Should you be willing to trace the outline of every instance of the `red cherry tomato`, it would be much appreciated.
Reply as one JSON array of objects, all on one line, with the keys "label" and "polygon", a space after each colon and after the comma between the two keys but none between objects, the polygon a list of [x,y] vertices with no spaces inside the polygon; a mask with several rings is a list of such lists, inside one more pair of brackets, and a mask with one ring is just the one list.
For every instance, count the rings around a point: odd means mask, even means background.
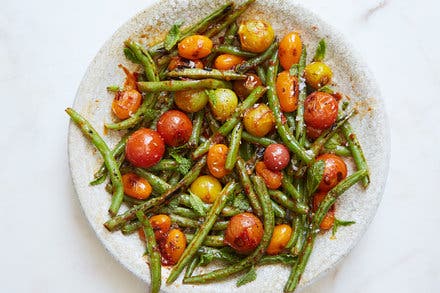
[{"label": "red cherry tomato", "polygon": [[270,144],[266,149],[264,153],[264,163],[269,170],[274,171],[279,171],[285,168],[288,164],[290,159],[290,155],[288,150],[284,145],[280,144]]},{"label": "red cherry tomato", "polygon": [[263,225],[259,219],[253,214],[245,212],[234,216],[231,218],[226,229],[224,242],[231,247],[236,251],[241,254],[247,254],[252,252],[258,246],[261,241],[263,234]]},{"label": "red cherry tomato", "polygon": [[162,137],[165,143],[170,146],[180,146],[188,142],[192,132],[192,123],[186,114],[180,111],[174,110],[170,110],[161,115],[158,121],[157,126],[157,130]]},{"label": "red cherry tomato", "polygon": [[347,168],[345,163],[339,156],[332,154],[324,154],[317,157],[316,160],[321,160],[325,162],[325,165],[323,177],[318,188],[319,191],[328,191],[334,187],[347,176]]},{"label": "red cherry tomato", "polygon": [[165,151],[165,146],[162,138],[159,133],[151,129],[141,128],[130,135],[127,141],[126,146],[126,157],[129,162],[133,165],[137,167],[141,167],[146,168],[150,167],[158,163],[162,158]]},{"label": "red cherry tomato", "polygon": [[305,101],[304,108],[304,118],[306,125],[314,128],[321,129],[325,129],[331,126],[336,121],[338,113],[338,103],[336,99],[331,95],[327,93],[321,92],[314,92],[307,97]]}]

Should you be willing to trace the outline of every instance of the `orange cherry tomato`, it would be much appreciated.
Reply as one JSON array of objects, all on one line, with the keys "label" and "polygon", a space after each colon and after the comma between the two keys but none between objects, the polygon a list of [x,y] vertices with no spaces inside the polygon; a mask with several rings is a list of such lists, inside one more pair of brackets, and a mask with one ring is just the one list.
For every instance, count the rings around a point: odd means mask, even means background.
[{"label": "orange cherry tomato", "polygon": [[347,176],[347,167],[345,163],[342,158],[336,155],[332,154],[324,154],[317,157],[316,160],[321,160],[325,162],[324,174],[322,180],[319,185],[318,190],[321,191],[328,191],[334,187]]},{"label": "orange cherry tomato", "polygon": [[225,164],[227,156],[229,149],[226,145],[222,144],[216,144],[212,146],[211,146],[208,152],[207,159],[207,163],[209,171],[213,176],[217,178],[221,178],[225,176],[225,175],[229,173],[225,168]]},{"label": "orange cherry tomato", "polygon": [[262,81],[261,80],[256,74],[250,73],[251,74],[247,74],[247,78],[243,80],[237,80],[233,82],[233,89],[237,96],[241,99],[245,99],[257,86],[261,86],[262,85]]},{"label": "orange cherry tomato", "polygon": [[288,70],[279,73],[276,80],[276,90],[280,103],[281,110],[284,112],[292,112],[297,109],[299,90],[298,80],[296,76],[291,76]]},{"label": "orange cherry tomato", "polygon": [[130,135],[127,141],[126,146],[126,159],[133,165],[137,167],[141,167],[146,168],[150,167],[158,163],[162,158],[164,154],[165,150],[165,145],[162,138],[159,133],[151,129],[141,128]]},{"label": "orange cherry tomato", "polygon": [[216,59],[214,63],[214,68],[218,69],[219,70],[232,70],[238,65],[242,63],[245,59],[241,57],[235,55],[229,54],[220,54]]},{"label": "orange cherry tomato", "polygon": [[193,35],[185,38],[179,42],[178,47],[178,52],[180,56],[190,60],[200,59],[205,57],[210,54],[213,46],[212,41],[208,37],[200,35]]},{"label": "orange cherry tomato", "polygon": [[155,233],[156,240],[159,242],[163,241],[166,237],[170,229],[171,225],[171,219],[168,215],[162,214],[152,216],[149,220],[151,225]]},{"label": "orange cherry tomato", "polygon": [[271,240],[268,247],[266,251],[266,253],[270,255],[274,255],[278,254],[285,248],[291,237],[292,232],[292,228],[289,225],[283,224],[279,225],[275,225]]},{"label": "orange cherry tomato", "polygon": [[299,62],[302,51],[302,42],[300,37],[297,32],[291,32],[284,37],[281,41],[279,47],[279,57],[281,65],[285,70],[289,70],[293,64],[297,64]]},{"label": "orange cherry tomato", "polygon": [[225,234],[224,242],[231,247],[237,252],[241,254],[248,254],[255,250],[261,241],[263,234],[263,225],[259,219],[255,215],[251,213],[246,212],[244,213],[238,214],[232,217],[229,222],[226,229]]},{"label": "orange cherry tomato", "polygon": [[[323,230],[327,230],[331,229],[334,223],[335,217],[335,207],[333,204],[327,213],[324,217],[319,227]],[[313,210],[316,211],[319,207],[319,206],[324,199],[327,193],[328,192],[319,192],[314,195],[313,200]]]},{"label": "orange cherry tomato", "polygon": [[124,189],[124,193],[129,196],[138,199],[146,199],[150,196],[152,192],[152,188],[148,181],[145,179],[133,173],[127,173],[122,176],[122,181]]},{"label": "orange cherry tomato", "polygon": [[246,110],[243,120],[244,126],[247,132],[255,136],[262,137],[269,133],[274,127],[275,123],[275,119],[273,113],[267,105],[263,103],[259,104],[255,104],[252,108]]},{"label": "orange cherry tomato", "polygon": [[176,69],[187,68],[194,68],[203,69],[204,65],[202,61],[198,60],[193,60],[185,59],[181,57],[177,56],[173,56],[175,57],[172,57],[168,66],[168,70],[171,71]]},{"label": "orange cherry tomato", "polygon": [[139,108],[141,104],[142,100],[142,96],[135,88],[130,90],[125,90],[117,92],[114,99],[112,103],[112,111],[119,119],[123,120],[128,118],[136,112]]},{"label": "orange cherry tomato", "polygon": [[186,247],[186,238],[184,233],[178,229],[170,230],[166,239],[165,240],[161,250],[162,256],[162,263],[165,265],[173,265],[178,262]]},{"label": "orange cherry tomato", "polygon": [[306,98],[304,105],[304,120],[307,125],[308,126],[319,129],[325,129],[329,127],[334,124],[337,118],[338,112],[338,103],[336,99],[331,95],[323,92],[314,92]]},{"label": "orange cherry tomato", "polygon": [[263,161],[259,161],[261,162],[257,162],[255,166],[255,170],[257,174],[258,175],[262,177],[268,189],[273,189],[273,190],[277,189],[282,185],[282,181],[283,175],[280,171],[271,171],[271,170],[267,168]]}]

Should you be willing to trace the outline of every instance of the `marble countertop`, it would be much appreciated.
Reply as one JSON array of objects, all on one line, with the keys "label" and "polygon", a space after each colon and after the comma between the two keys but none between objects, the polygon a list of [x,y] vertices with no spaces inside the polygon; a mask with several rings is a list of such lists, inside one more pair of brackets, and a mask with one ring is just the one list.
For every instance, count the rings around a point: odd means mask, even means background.
[{"label": "marble countertop", "polygon": [[[67,132],[68,120],[63,111],[65,107],[71,105],[81,78],[89,63],[101,46],[121,24],[152,1],[129,0],[123,2],[114,0],[76,1],[55,0],[25,1],[2,0],[0,14],[0,80],[3,134],[0,139],[3,166],[0,170],[1,186],[1,200],[0,284],[3,292],[146,292],[146,285],[118,264],[103,248],[84,218],[72,185],[67,162]],[[416,3],[408,0],[347,0],[333,1],[309,0],[302,3],[343,33],[363,56],[380,84],[390,121],[392,138],[390,174],[384,197],[374,221],[355,249],[331,272],[302,292],[440,292],[440,256],[438,228],[440,199],[436,184],[440,177],[440,160],[437,153],[440,143],[440,109],[438,95],[440,91],[440,63],[438,59],[439,3],[433,0],[421,0]]]}]

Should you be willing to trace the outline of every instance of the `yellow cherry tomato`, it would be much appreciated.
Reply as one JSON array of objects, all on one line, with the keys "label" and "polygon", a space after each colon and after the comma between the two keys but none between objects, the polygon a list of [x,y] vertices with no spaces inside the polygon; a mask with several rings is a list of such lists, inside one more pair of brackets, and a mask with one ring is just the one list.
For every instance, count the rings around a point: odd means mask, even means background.
[{"label": "yellow cherry tomato", "polygon": [[259,53],[264,52],[272,43],[275,37],[274,31],[272,27],[268,22],[260,20],[249,20],[241,23],[238,32],[240,38],[242,49],[250,52]]},{"label": "yellow cherry tomato", "polygon": [[222,189],[220,182],[214,177],[209,175],[204,175],[199,177],[192,183],[190,187],[190,191],[197,196],[202,199],[203,202],[208,203],[213,203],[220,193]]}]

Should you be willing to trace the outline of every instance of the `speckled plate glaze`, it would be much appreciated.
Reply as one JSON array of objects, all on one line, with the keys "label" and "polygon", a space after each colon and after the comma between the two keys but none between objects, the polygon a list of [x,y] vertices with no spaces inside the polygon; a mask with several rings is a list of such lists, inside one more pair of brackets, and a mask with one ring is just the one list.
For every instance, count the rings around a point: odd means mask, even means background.
[{"label": "speckled plate glaze", "polygon": [[[355,225],[338,230],[337,239],[330,239],[330,233],[319,236],[307,267],[299,286],[303,288],[334,267],[352,248],[358,241],[373,218],[382,196],[387,177],[389,160],[389,136],[386,116],[378,87],[366,66],[342,37],[314,14],[293,1],[266,0],[255,3],[245,14],[243,18],[265,19],[272,24],[279,37],[292,30],[299,31],[310,52],[314,52],[317,42],[323,37],[327,39],[328,51],[326,61],[334,71],[334,81],[338,90],[350,96],[361,113],[351,121],[364,148],[371,172],[371,184],[366,191],[358,185],[351,189],[337,201],[337,218],[357,221]],[[110,146],[116,144],[120,136],[116,133],[104,134],[103,123],[112,120],[111,107],[112,95],[105,90],[107,86],[113,84],[122,84],[124,77],[117,65],[122,64],[133,66],[123,55],[123,41],[129,37],[135,38],[144,43],[148,44],[162,37],[177,20],[184,20],[187,25],[206,15],[225,2],[218,0],[186,0],[182,1],[164,0],[156,3],[138,14],[122,26],[104,45],[90,65],[80,85],[73,107],[85,116],[103,136]],[[145,260],[142,256],[145,249],[136,234],[127,237],[118,232],[110,233],[102,225],[109,217],[107,211],[111,199],[104,189],[104,185],[93,187],[88,184],[102,160],[94,148],[72,123],[69,130],[69,155],[72,178],[85,215],[99,238],[110,253],[125,267],[147,283],[151,280]],[[170,286],[162,286],[164,292],[189,292],[197,288],[197,292],[281,292],[289,274],[289,268],[279,265],[258,267],[257,280],[239,288],[235,287],[235,279],[200,286],[182,285],[180,279]],[[163,269],[164,281],[170,271]],[[348,162],[352,170],[352,162]]]}]

